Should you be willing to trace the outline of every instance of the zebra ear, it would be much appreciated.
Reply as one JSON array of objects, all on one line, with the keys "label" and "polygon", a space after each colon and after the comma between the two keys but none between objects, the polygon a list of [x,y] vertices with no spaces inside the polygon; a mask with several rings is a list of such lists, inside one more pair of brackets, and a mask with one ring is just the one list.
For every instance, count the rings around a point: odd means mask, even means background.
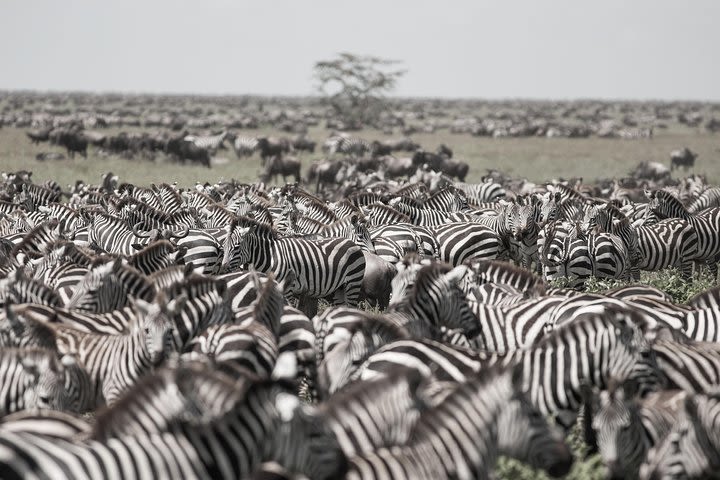
[{"label": "zebra ear", "polygon": [[446,274],[445,273],[445,277],[449,283],[456,285],[459,281],[461,281],[468,272],[468,267],[464,265],[459,265]]},{"label": "zebra ear", "polygon": [[650,199],[654,198],[654,193],[652,190],[644,189],[644,193],[646,197],[646,198]]}]

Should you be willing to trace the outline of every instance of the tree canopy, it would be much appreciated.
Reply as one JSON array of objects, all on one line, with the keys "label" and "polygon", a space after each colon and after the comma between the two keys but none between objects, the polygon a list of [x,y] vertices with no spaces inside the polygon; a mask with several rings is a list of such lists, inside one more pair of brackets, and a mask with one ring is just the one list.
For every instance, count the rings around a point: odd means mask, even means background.
[{"label": "tree canopy", "polygon": [[314,66],[314,75],[318,83],[318,90],[341,119],[352,124],[371,124],[375,122],[385,107],[384,96],[395,88],[398,80],[406,71],[397,67],[401,62],[394,60],[389,60],[371,56],[364,56],[347,53],[340,53],[335,59],[316,62]]}]

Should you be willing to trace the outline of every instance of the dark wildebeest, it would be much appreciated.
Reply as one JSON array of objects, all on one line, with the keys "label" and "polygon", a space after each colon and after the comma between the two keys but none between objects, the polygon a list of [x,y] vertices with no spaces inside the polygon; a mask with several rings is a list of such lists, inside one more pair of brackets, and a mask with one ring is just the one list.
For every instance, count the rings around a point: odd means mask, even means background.
[{"label": "dark wildebeest", "polygon": [[287,183],[286,177],[289,175],[294,175],[296,183],[300,182],[301,176],[300,177],[301,163],[297,158],[288,156],[284,157],[274,156],[265,164],[264,171],[260,174],[259,178],[261,182],[268,183],[272,177],[273,181],[278,175],[282,175],[284,183]]},{"label": "dark wildebeest", "polygon": [[290,148],[290,142],[286,139],[280,139],[272,137],[259,137],[257,140],[257,148],[260,152],[263,166],[269,158],[276,157],[280,157],[285,153],[289,152]]},{"label": "dark wildebeest", "polygon": [[671,152],[671,172],[676,168],[682,167],[686,170],[694,167],[694,162],[698,155],[689,150],[686,146],[685,148],[679,150],[675,150]]},{"label": "dark wildebeest", "polygon": [[70,158],[74,158],[74,153],[80,153],[85,158],[87,158],[87,151],[88,141],[80,131],[69,129],[56,129],[49,133],[49,139],[51,143],[64,147],[65,147]]},{"label": "dark wildebeest", "polygon": [[181,137],[175,137],[168,140],[165,146],[165,153],[174,156],[180,161],[184,163],[188,160],[194,163],[206,166],[208,168],[210,168],[210,156],[208,151],[195,145],[194,143],[184,140],[184,135]]},{"label": "dark wildebeest", "polygon": [[469,165],[465,162],[455,160],[446,156],[420,150],[417,150],[412,158],[413,166],[418,167],[426,165],[428,169],[443,173],[452,177],[456,177],[463,182],[469,170]]},{"label": "dark wildebeest", "polygon": [[312,140],[305,136],[299,135],[293,139],[292,144],[292,148],[297,151],[306,151],[312,153],[314,153],[316,146],[316,142]]},{"label": "dark wildebeest", "polygon": [[436,153],[439,155],[443,155],[447,157],[448,158],[452,158],[453,156],[453,151],[446,145],[445,144],[441,144],[437,149]]}]

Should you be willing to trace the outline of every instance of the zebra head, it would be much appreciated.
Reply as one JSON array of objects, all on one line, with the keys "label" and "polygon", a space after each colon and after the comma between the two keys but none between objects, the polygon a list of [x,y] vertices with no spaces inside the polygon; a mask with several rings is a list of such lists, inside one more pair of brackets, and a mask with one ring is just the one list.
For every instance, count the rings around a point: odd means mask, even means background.
[{"label": "zebra head", "polygon": [[153,364],[159,364],[173,348],[173,330],[175,325],[173,321],[168,315],[167,311],[173,311],[172,306],[178,303],[184,303],[186,298],[183,294],[169,302],[165,301],[164,294],[160,293],[153,303],[147,302],[141,299],[135,299],[134,304],[139,314],[139,318],[134,325],[144,349],[147,353],[149,361]]},{"label": "zebra head", "polygon": [[65,403],[66,409],[74,413],[83,413],[94,407],[94,398],[92,398],[93,387],[90,377],[84,367],[78,363],[76,357],[67,353],[60,360],[63,367]]},{"label": "zebra head", "polygon": [[717,426],[720,413],[720,392],[716,388],[712,393],[689,395],[685,398],[683,415],[661,442],[650,450],[646,460],[640,470],[640,478],[644,480],[667,479],[715,478],[720,470],[720,436]]},{"label": "zebra head", "polygon": [[568,473],[574,461],[572,453],[565,443],[563,434],[558,427],[550,425],[547,420],[531,402],[522,390],[522,370],[517,368],[510,372],[501,373],[501,378],[494,382],[496,388],[510,389],[509,398],[502,410],[498,419],[498,448],[499,452],[527,463],[533,467],[544,470],[554,477],[561,477]]},{"label": "zebra head", "polygon": [[375,248],[368,228],[367,221],[364,217],[360,218],[356,215],[352,215],[350,218],[353,231],[351,233],[353,241],[365,251],[375,253]]},{"label": "zebra head", "polygon": [[221,269],[227,269],[239,265],[251,263],[252,257],[248,240],[252,237],[256,230],[257,224],[251,221],[245,225],[239,224],[233,220],[230,225],[228,231],[223,247],[223,257],[221,265]]},{"label": "zebra head", "polygon": [[247,392],[246,401],[248,405],[262,405],[274,420],[275,431],[268,432],[270,437],[264,446],[263,458],[275,461],[290,471],[301,473],[312,479],[331,479],[342,478],[347,470],[347,460],[325,417],[315,407],[301,403],[295,392],[295,386],[282,382],[260,382],[260,385],[255,385]]},{"label": "zebra head", "polygon": [[58,410],[67,410],[67,399],[65,389],[65,368],[55,352],[41,349],[22,350],[22,357],[20,361],[28,383],[24,395],[25,408],[38,408]]}]

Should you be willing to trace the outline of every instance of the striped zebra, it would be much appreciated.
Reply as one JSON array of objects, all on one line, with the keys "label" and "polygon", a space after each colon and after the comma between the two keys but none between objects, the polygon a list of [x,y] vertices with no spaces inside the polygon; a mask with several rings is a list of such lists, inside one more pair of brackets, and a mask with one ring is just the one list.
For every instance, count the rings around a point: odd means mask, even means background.
[{"label": "striped zebra", "polygon": [[55,479],[89,480],[104,477],[130,479],[150,478],[219,479],[248,478],[263,460],[274,460],[290,471],[295,471],[319,480],[342,478],[347,468],[346,459],[322,416],[313,407],[300,405],[300,401],[285,385],[256,382],[249,387],[243,401],[217,420],[207,423],[175,422],[167,433],[118,437],[103,441],[73,442],[26,433],[3,432],[0,442],[0,468],[8,478],[50,478],[47,472],[52,472]]},{"label": "striped zebra", "polygon": [[149,238],[140,236],[137,232],[130,228],[126,221],[120,218],[104,214],[97,213],[90,224],[89,231],[88,240],[90,244],[95,246],[104,252],[121,254],[130,256],[137,252],[135,245],[146,246],[149,242]]},{"label": "striped zebra", "polygon": [[595,394],[591,426],[596,436],[601,457],[608,470],[610,478],[638,478],[639,470],[650,448],[660,443],[677,421],[687,392],[677,390],[669,390],[658,392],[652,392],[641,398],[637,394],[637,385],[633,382],[626,382],[621,385],[616,382],[610,382],[607,390]]},{"label": "striped zebra", "polygon": [[374,242],[381,238],[393,240],[403,248],[405,254],[413,252],[433,258],[438,258],[438,246],[435,236],[429,228],[419,226],[406,222],[390,222],[389,224],[371,227],[370,232],[371,238]]},{"label": "striped zebra", "polygon": [[714,186],[713,188],[709,188],[704,191],[687,206],[687,212],[691,214],[697,214],[707,209],[720,207],[720,188]]},{"label": "striped zebra", "polygon": [[461,212],[448,212],[437,210],[423,209],[412,207],[403,203],[394,203],[390,201],[391,206],[401,213],[408,216],[411,224],[428,227],[443,225],[450,222],[477,222],[479,217]]},{"label": "striped zebra", "polygon": [[359,157],[369,153],[372,151],[372,144],[366,140],[358,137],[353,137],[345,135],[332,137],[326,141],[323,147],[328,146],[328,153],[332,155],[337,153]]},{"label": "striped zebra", "polygon": [[225,323],[211,326],[191,339],[185,350],[191,353],[188,358],[195,358],[195,355],[210,356],[223,371],[250,371],[262,378],[269,378],[274,368],[279,355],[278,347],[284,302],[281,285],[277,287],[271,277],[262,285],[257,277],[252,280],[259,295],[253,306],[253,316],[251,320],[238,324]]},{"label": "striped zebra", "polygon": [[429,389],[422,383],[422,377],[412,370],[398,369],[386,377],[373,381],[357,382],[331,396],[328,400],[319,406],[320,411],[328,418],[328,422],[346,456],[350,457],[359,453],[371,452],[378,448],[405,444],[408,439],[422,409],[431,406],[429,398],[425,399],[425,392]]},{"label": "striped zebra", "polygon": [[534,467],[547,471],[551,476],[558,477],[568,472],[573,462],[572,455],[559,432],[549,426],[519,391],[518,382],[509,371],[500,373],[493,370],[469,378],[468,382],[459,386],[438,406],[423,413],[418,420],[410,441],[402,446],[378,449],[371,453],[359,454],[349,459],[348,479],[458,479],[489,478],[499,454],[507,455],[527,462]]},{"label": "striped zebra", "polygon": [[[132,255],[127,258],[127,266],[135,270],[140,274],[149,275],[155,272],[184,261],[186,256],[188,247],[191,243],[185,242],[179,247],[167,240],[157,240],[147,245]],[[135,278],[135,285],[127,285],[134,291],[130,292],[144,298],[143,292],[144,286],[137,284],[143,281]],[[118,268],[120,272],[124,273],[129,277],[132,271],[128,269]],[[195,260],[194,252],[191,252],[191,259]],[[131,281],[128,277],[126,283]],[[185,262],[189,264],[193,262]]]},{"label": "striped zebra", "polygon": [[219,148],[224,148],[224,141],[229,137],[229,133],[226,129],[217,135],[205,136],[188,135],[184,137],[185,141],[191,142],[197,147],[208,151],[213,156]]},{"label": "striped zebra", "polygon": [[289,233],[304,235],[315,234],[321,237],[330,238],[345,238],[350,240],[362,248],[365,252],[374,252],[374,247],[365,219],[354,215],[341,219],[329,224],[324,224],[311,219],[308,217],[299,217],[291,213],[288,217],[290,221]]},{"label": "striped zebra", "polygon": [[511,205],[507,214],[511,236],[509,238],[510,250],[512,258],[525,269],[530,270],[534,260],[536,267],[536,272],[541,272],[541,266],[538,255],[538,244],[537,240],[539,232],[540,207],[534,197],[529,198],[518,198],[516,202]]},{"label": "striped zebra", "polygon": [[273,272],[278,281],[285,281],[289,275],[294,275],[295,279],[286,292],[298,296],[306,296],[312,298],[332,297],[335,304],[345,303],[350,306],[357,305],[366,262],[361,249],[348,239],[331,239],[312,241],[295,238],[281,238],[271,229],[252,220],[240,218],[238,222],[232,222],[224,247],[223,267],[248,263],[259,271],[267,273]]},{"label": "striped zebra", "polygon": [[0,431],[20,432],[30,433],[47,437],[70,440],[88,435],[91,429],[90,425],[78,415],[54,410],[44,410],[35,409],[31,410],[25,410],[9,415],[5,416],[0,419]]},{"label": "striped zebra", "polygon": [[717,390],[711,393],[690,395],[686,397],[681,408],[682,412],[680,420],[675,422],[671,430],[660,443],[651,449],[646,460],[640,468],[640,478],[645,480],[654,479],[687,478],[715,478],[720,470],[720,439],[718,435],[717,423],[720,412],[720,395]]},{"label": "striped zebra", "polygon": [[520,292],[527,298],[535,298],[542,297],[545,293],[545,284],[542,278],[533,274],[525,269],[516,267],[507,262],[495,260],[481,260],[468,263],[475,276],[475,282],[480,285],[489,283],[494,284],[507,285]]},{"label": "striped zebra", "polygon": [[649,201],[650,207],[660,218],[680,218],[687,221],[691,225],[697,236],[697,248],[694,260],[706,263],[715,279],[718,271],[717,264],[720,260],[720,208],[707,209],[697,214],[690,214],[679,200],[671,194],[662,190],[646,192]]},{"label": "striped zebra", "polygon": [[242,401],[245,391],[255,379],[233,379],[202,362],[184,362],[175,367],[165,367],[145,376],[124,395],[122,401],[115,403],[98,414],[92,427],[85,438],[92,440],[104,441],[123,436],[140,436],[166,432],[171,428],[172,422],[182,419],[194,419],[198,421],[207,422],[221,417],[231,410]]},{"label": "striped zebra", "polygon": [[565,278],[569,280],[569,285],[573,287],[581,286],[586,278],[590,277],[593,271],[592,260],[585,241],[578,237],[577,227],[567,222],[560,222],[554,221],[546,224],[538,238],[540,253],[540,259],[543,269],[543,275],[546,281]]},{"label": "striped zebra", "polygon": [[689,341],[683,338],[675,339],[664,339],[655,341],[652,348],[657,361],[658,366],[666,380],[666,387],[670,389],[681,389],[688,392],[702,393],[711,392],[720,386],[720,346],[714,342],[703,342]]},{"label": "striped zebra", "polygon": [[52,324],[56,339],[58,351],[64,354],[74,354],[87,371],[92,382],[91,392],[96,404],[113,403],[144,374],[159,363],[169,351],[173,324],[161,310],[158,305],[147,303],[141,300],[136,300],[136,305],[143,310],[143,315],[132,323],[125,332],[113,335],[82,332],[60,324]]},{"label": "striped zebra", "polygon": [[720,308],[720,286],[714,286],[694,296],[685,303],[693,308],[699,309],[712,308]]},{"label": "striped zebra", "polygon": [[426,200],[423,203],[423,208],[433,210],[440,210],[450,212],[457,212],[462,211],[468,208],[468,202],[464,193],[450,185],[436,192]]},{"label": "striped zebra", "polygon": [[0,417],[23,409],[38,408],[61,410],[68,409],[68,397],[65,390],[65,365],[68,361],[73,362],[72,357],[62,358],[54,351],[42,349],[22,349],[2,348],[0,354]]},{"label": "striped zebra", "polygon": [[397,295],[391,307],[383,316],[379,317],[363,311],[351,308],[329,309],[313,319],[318,342],[317,352],[321,360],[338,342],[347,338],[350,330],[360,323],[373,321],[390,322],[418,338],[434,338],[439,336],[441,327],[456,328],[473,333],[477,332],[477,320],[466,302],[464,293],[457,285],[462,281],[467,269],[463,266],[452,268],[446,264],[437,262],[427,265],[423,265],[418,269],[411,287],[408,287],[408,294]]},{"label": "striped zebra", "polygon": [[257,138],[253,137],[241,136],[237,136],[233,142],[233,146],[236,154],[238,158],[248,157],[252,156],[258,147],[258,142]]},{"label": "striped zebra", "polygon": [[81,227],[86,225],[86,219],[71,206],[59,203],[52,203],[46,206],[41,206],[37,209],[49,219],[56,219],[59,223],[61,232],[71,232]]},{"label": "striped zebra", "polygon": [[609,307],[600,312],[588,315],[558,327],[530,348],[512,351],[503,356],[468,353],[459,348],[422,346],[410,340],[390,343],[380,348],[355,370],[352,379],[368,379],[383,375],[397,363],[417,369],[424,375],[437,380],[462,381],[470,373],[499,362],[506,366],[515,365],[523,371],[523,391],[527,392],[532,403],[545,415],[554,415],[564,426],[571,426],[579,407],[584,383],[604,389],[610,379],[637,379],[645,391],[656,389],[662,382],[647,337],[652,337],[653,332],[642,332],[636,326],[641,322],[632,310]]},{"label": "striped zebra", "polygon": [[490,177],[482,183],[478,184],[473,184],[458,182],[454,183],[455,188],[463,191],[468,202],[474,205],[478,205],[487,202],[495,202],[506,197],[506,192],[502,185],[495,183]]},{"label": "striped zebra", "polygon": [[428,227],[436,239],[438,247],[438,259],[454,266],[460,265],[467,261],[486,259],[490,260],[505,256],[504,240],[491,228],[478,223],[456,222],[442,224]]}]

